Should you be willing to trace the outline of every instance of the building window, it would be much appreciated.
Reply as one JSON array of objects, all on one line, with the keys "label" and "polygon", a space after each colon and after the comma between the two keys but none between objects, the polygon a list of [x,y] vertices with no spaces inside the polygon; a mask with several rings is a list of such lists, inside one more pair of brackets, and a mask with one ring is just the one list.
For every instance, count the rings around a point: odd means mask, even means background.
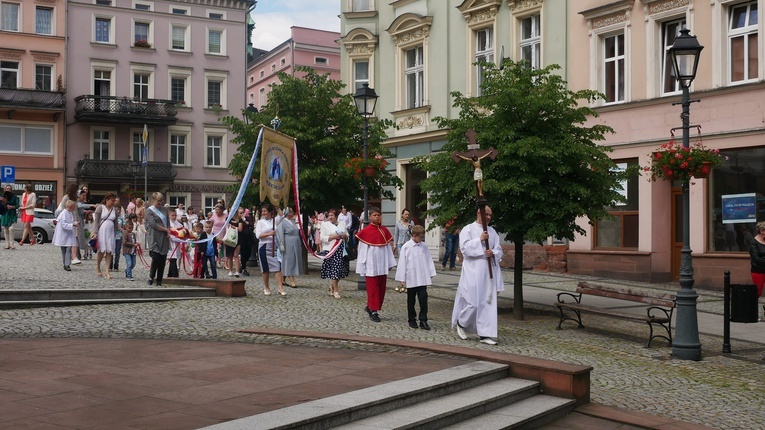
[{"label": "building window", "polygon": [[52,91],[52,66],[48,65],[36,65],[35,68],[36,69],[35,76],[35,89],[45,91]]},{"label": "building window", "polygon": [[405,66],[406,104],[407,109],[419,107],[423,105],[424,72],[423,53],[423,47],[419,46],[405,51]]},{"label": "building window", "polygon": [[187,26],[179,25],[171,25],[171,50],[187,51]]},{"label": "building window", "polygon": [[211,197],[207,195],[203,195],[203,213],[205,218],[209,218],[207,214],[212,214],[214,208],[218,200],[226,197],[218,195]]},{"label": "building window", "polygon": [[183,8],[174,7],[170,9],[172,14],[181,15],[186,15],[188,14],[188,10]]},{"label": "building window", "polygon": [[[639,174],[634,174],[621,184],[623,189],[619,191],[626,198],[626,203],[620,203],[609,208],[609,214],[614,217],[610,219],[597,220],[595,228],[595,239],[597,248],[638,248],[639,231],[638,188]],[[617,162],[617,169],[624,171],[628,166],[637,165],[637,160],[622,162]]]},{"label": "building window", "polygon": [[259,77],[262,78],[264,77],[264,72],[262,69],[259,73]]},{"label": "building window", "polygon": [[528,66],[538,70],[541,66],[541,24],[540,15],[534,15],[520,20],[520,28],[521,32],[520,39],[520,46],[521,60],[526,61]]},{"label": "building window", "polygon": [[354,12],[363,11],[370,11],[371,9],[371,1],[369,0],[353,0],[353,10]]},{"label": "building window", "polygon": [[37,34],[42,34],[49,35],[53,34],[52,28],[53,26],[52,20],[53,14],[53,10],[52,8],[36,6],[36,23],[35,25]]},{"label": "building window", "polygon": [[359,89],[363,87],[363,84],[369,84],[369,61],[355,61],[353,69],[354,71],[354,75],[353,79],[354,83],[354,91]]},{"label": "building window", "polygon": [[175,165],[185,166],[186,162],[186,135],[178,134],[171,134],[170,139],[170,162]]},{"label": "building window", "polygon": [[0,88],[17,88],[20,86],[19,79],[19,63],[10,61],[0,61]]},{"label": "building window", "polygon": [[52,132],[52,128],[48,127],[36,127],[20,125],[0,125],[0,152],[14,153],[45,154],[53,154]]},{"label": "building window", "polygon": [[146,22],[134,22],[134,45],[137,46],[147,47],[151,47],[150,28],[150,23]]},{"label": "building window", "polygon": [[222,146],[223,136],[207,136],[206,149],[206,166],[211,167],[222,167]]},{"label": "building window", "polygon": [[97,5],[104,6],[112,6],[112,0],[95,0],[95,2],[93,2]]},{"label": "building window", "polygon": [[150,11],[152,10],[152,5],[150,4],[140,3],[136,3],[135,2],[134,7],[135,10]]},{"label": "building window", "polygon": [[685,27],[686,23],[685,19],[681,19],[662,23],[662,50],[663,54],[662,63],[662,81],[663,79],[662,93],[666,94],[673,93],[680,91],[680,87],[674,74],[673,62],[669,50],[673,46],[675,38],[679,35],[680,30]]},{"label": "building window", "polygon": [[[328,59],[324,57],[315,57],[314,60],[315,64],[320,65],[328,65]],[[282,61],[284,61],[283,59]],[[283,63],[282,64],[283,66]]]},{"label": "building window", "polygon": [[93,144],[92,159],[97,160],[109,160],[110,153],[109,149],[110,145],[110,131],[106,130],[93,130]]},{"label": "building window", "polygon": [[19,4],[16,3],[2,2],[0,6],[0,15],[1,13],[0,22],[1,22],[0,27],[1,30],[19,32]]},{"label": "building window", "polygon": [[603,62],[604,78],[603,82],[604,84],[605,102],[608,103],[620,102],[625,100],[625,65],[624,42],[624,33],[603,38],[604,56]]},{"label": "building window", "polygon": [[181,104],[186,104],[186,77],[171,77],[171,84],[170,99]]},{"label": "building window", "polygon": [[282,58],[280,61],[280,66],[285,66],[286,64],[286,59]]},{"label": "building window", "polygon": [[259,91],[259,102],[260,108],[261,108],[267,104],[267,99],[266,92],[265,88],[261,88]]},{"label": "building window", "polygon": [[148,74],[135,73],[133,80],[133,98],[143,100],[149,98],[150,75]]},{"label": "building window", "polygon": [[113,18],[101,17],[96,17],[95,22],[95,35],[94,40],[98,43],[111,43],[112,39],[112,22]]},{"label": "building window", "polygon": [[211,19],[217,20],[221,20],[225,19],[225,17],[223,13],[219,12],[208,12],[208,17]]},{"label": "building window", "polygon": [[[144,144],[142,135],[142,131],[133,131],[131,135],[132,137],[131,145],[131,149],[132,159],[138,161],[143,161],[143,157],[142,155]],[[147,152],[147,158],[148,156],[148,150]],[[147,143],[148,145],[148,138]]]},{"label": "building window", "polygon": [[[187,195],[177,195],[168,193],[167,198],[167,202],[171,208],[177,208],[179,204],[183,204],[185,208],[186,205],[187,207]],[[178,220],[180,223],[180,218]]]},{"label": "building window", "polygon": [[222,102],[221,98],[222,92],[222,82],[214,80],[208,80],[207,90],[208,102],[208,107],[212,108],[217,107],[222,107]]},{"label": "building window", "polygon": [[[475,62],[485,61],[493,63],[494,59],[494,55],[493,48],[494,44],[493,39],[493,28],[485,28],[475,31],[476,35]],[[481,86],[484,80],[484,67],[480,65],[476,65],[476,93],[479,97],[481,94]]]},{"label": "building window", "polygon": [[758,76],[758,11],[757,0],[731,7],[729,14],[729,33],[730,79],[731,83],[737,83],[756,80]]},{"label": "building window", "polygon": [[272,73],[275,72],[276,68],[276,66],[277,65],[273,64],[271,66],[271,71]]},{"label": "building window", "polygon": [[[742,149],[720,150],[727,160],[720,166],[714,169],[708,181],[709,198],[708,217],[708,235],[709,239],[708,250],[718,252],[747,252],[751,242],[757,233],[754,223],[765,220],[765,199],[762,195],[762,188],[757,185],[765,182],[765,171],[761,168],[765,160],[765,147],[752,147]],[[723,197],[726,197],[726,204],[723,204]],[[745,211],[737,209],[751,209]]]},{"label": "building window", "polygon": [[208,48],[207,52],[211,54],[223,54],[223,30],[218,30],[208,29]]}]

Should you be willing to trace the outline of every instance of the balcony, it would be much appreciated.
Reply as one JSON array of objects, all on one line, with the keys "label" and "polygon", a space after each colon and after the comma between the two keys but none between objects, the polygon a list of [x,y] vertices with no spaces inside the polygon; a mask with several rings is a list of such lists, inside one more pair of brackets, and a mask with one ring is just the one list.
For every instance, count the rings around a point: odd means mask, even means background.
[{"label": "balcony", "polygon": [[75,98],[75,117],[76,121],[131,125],[168,126],[173,125],[177,122],[177,109],[175,100],[149,99],[136,100],[123,97],[92,95],[82,95]]},{"label": "balcony", "polygon": [[23,109],[39,109],[62,110],[65,106],[65,96],[64,92],[52,91],[45,91],[32,89],[12,88],[0,88],[0,107],[4,108]]},{"label": "balcony", "polygon": [[[78,161],[76,169],[76,175],[78,179],[84,182],[115,183],[121,183],[134,180],[134,176],[130,167],[132,161],[128,160],[99,160],[83,159]],[[163,184],[172,183],[177,174],[177,170],[173,164],[169,162],[148,162],[148,181],[153,184]],[[144,177],[144,171],[142,166],[138,175],[139,179]]]}]

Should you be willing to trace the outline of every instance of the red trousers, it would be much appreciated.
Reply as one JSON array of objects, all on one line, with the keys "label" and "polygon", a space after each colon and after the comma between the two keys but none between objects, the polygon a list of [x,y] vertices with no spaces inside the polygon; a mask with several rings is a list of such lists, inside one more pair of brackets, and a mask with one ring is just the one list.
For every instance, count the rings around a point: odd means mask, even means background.
[{"label": "red trousers", "polygon": [[387,274],[374,277],[365,276],[366,282],[366,288],[368,300],[367,301],[367,305],[371,311],[377,311],[381,310],[385,295],[387,283]]},{"label": "red trousers", "polygon": [[763,289],[764,284],[765,286],[765,273],[756,273],[752,272],[751,275],[753,283],[757,286],[757,294],[758,298],[762,295]]}]

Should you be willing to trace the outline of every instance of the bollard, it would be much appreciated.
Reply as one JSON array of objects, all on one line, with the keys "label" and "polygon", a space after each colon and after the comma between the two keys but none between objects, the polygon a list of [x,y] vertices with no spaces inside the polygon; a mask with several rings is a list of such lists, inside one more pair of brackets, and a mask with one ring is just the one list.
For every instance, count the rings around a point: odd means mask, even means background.
[{"label": "bollard", "polygon": [[724,273],[724,311],[723,315],[724,321],[724,335],[722,353],[732,353],[730,342],[730,271],[726,270]]}]

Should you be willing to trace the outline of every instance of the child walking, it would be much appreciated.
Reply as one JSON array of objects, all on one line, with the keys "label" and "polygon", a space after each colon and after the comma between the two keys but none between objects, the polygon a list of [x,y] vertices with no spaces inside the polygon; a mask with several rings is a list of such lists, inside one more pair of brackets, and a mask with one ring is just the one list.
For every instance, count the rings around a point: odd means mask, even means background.
[{"label": "child walking", "polygon": [[76,205],[74,201],[68,200],[65,205],[66,210],[62,211],[57,218],[57,221],[52,240],[52,244],[61,248],[63,263],[63,267],[65,271],[71,271],[70,267],[71,263],[71,247],[76,245],[75,228],[80,224],[74,221],[74,217],[73,212]]},{"label": "child walking", "polygon": [[435,265],[426,244],[423,242],[425,235],[425,228],[417,225],[412,228],[412,237],[402,247],[399,253],[399,259],[395,276],[395,280],[400,282],[401,287],[406,288],[407,296],[408,323],[411,328],[417,329],[417,315],[415,309],[415,300],[419,302],[420,309],[419,322],[419,328],[430,330],[428,323],[427,285],[431,285],[432,278],[436,275]]},{"label": "child walking", "polygon": [[133,231],[134,225],[132,221],[128,220],[125,224],[122,242],[122,251],[126,261],[125,277],[130,281],[134,281],[132,271],[136,263],[136,236]]},{"label": "child walking", "polygon": [[[194,247],[194,268],[193,277],[205,279],[205,272],[203,269],[203,262],[207,246],[206,242],[196,243]],[[207,235],[204,231],[203,224],[200,222],[196,222],[193,227],[194,232],[197,240],[203,240],[207,239]]]},{"label": "child walking", "polygon": [[[204,249],[204,255],[202,259],[202,270],[206,278],[211,279],[217,279],[217,271],[215,259],[216,253],[216,238],[214,238],[204,244],[200,244],[200,249]],[[205,224],[205,233],[206,237],[210,237],[212,234],[213,222],[208,220]],[[209,273],[207,268],[208,262],[209,262],[212,275]]]}]

